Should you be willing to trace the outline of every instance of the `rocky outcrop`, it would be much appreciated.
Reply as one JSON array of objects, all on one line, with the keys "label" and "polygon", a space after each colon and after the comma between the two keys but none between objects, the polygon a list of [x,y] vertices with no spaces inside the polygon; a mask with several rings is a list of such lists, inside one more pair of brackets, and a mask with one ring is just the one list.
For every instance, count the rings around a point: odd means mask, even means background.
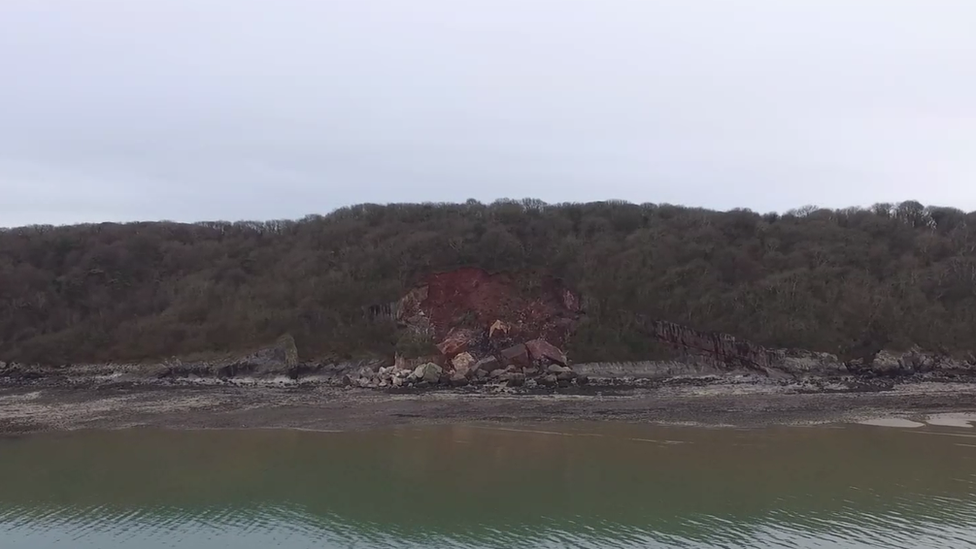
[{"label": "rocky outcrop", "polygon": [[296,345],[292,336],[286,334],[279,338],[274,345],[258,349],[250,353],[233,357],[219,358],[211,360],[187,361],[175,359],[167,364],[167,368],[158,375],[162,378],[174,378],[190,376],[205,377],[211,376],[224,379],[248,376],[259,377],[290,375],[301,368]]},{"label": "rocky outcrop", "polygon": [[[917,347],[905,352],[881,350],[871,358],[845,362],[834,354],[798,349],[772,349],[726,334],[700,331],[670,322],[643,320],[651,336],[667,344],[676,351],[677,358],[672,361],[631,363],[605,365],[609,372],[626,372],[637,377],[655,378],[680,375],[722,374],[732,372],[752,372],[767,375],[812,376],[831,377],[855,374],[892,377],[937,372],[946,373],[976,371],[976,356],[968,359],[953,358],[941,353],[925,351]],[[583,367],[597,375],[600,366],[587,365]]]},{"label": "rocky outcrop", "polygon": [[796,349],[773,349],[723,333],[700,331],[671,322],[661,321],[645,321],[653,337],[667,344],[678,353],[678,361],[655,367],[663,370],[672,371],[692,370],[697,371],[713,370],[717,373],[740,371],[749,371],[770,375],[781,373],[792,375],[837,375],[848,373],[845,364],[835,355]]},{"label": "rocky outcrop", "polygon": [[851,373],[891,377],[919,374],[936,373],[954,375],[963,375],[976,374],[976,357],[972,353],[964,357],[954,357],[944,353],[927,352],[917,346],[904,352],[897,352],[889,350],[881,350],[869,360],[858,359],[850,362],[846,365]]},{"label": "rocky outcrop", "polygon": [[648,325],[652,336],[669,345],[681,354],[693,355],[714,364],[717,368],[731,370],[741,368],[765,372],[775,359],[774,354],[761,346],[750,342],[738,339],[728,334],[712,332],[704,332],[670,322],[662,321],[644,322]]}]

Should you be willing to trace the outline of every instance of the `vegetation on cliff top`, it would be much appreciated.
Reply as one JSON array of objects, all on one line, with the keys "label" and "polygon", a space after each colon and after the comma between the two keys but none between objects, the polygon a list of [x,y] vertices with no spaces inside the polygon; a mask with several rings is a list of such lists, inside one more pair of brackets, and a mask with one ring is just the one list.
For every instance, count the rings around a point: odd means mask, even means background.
[{"label": "vegetation on cliff top", "polygon": [[586,313],[568,349],[575,361],[647,358],[657,345],[641,330],[635,312],[701,329],[726,332],[768,346],[809,348],[849,356],[884,347],[903,348],[913,345],[956,353],[976,349],[976,212],[923,206],[916,202],[841,210],[807,208],[781,215],[738,210],[719,212],[678,206],[613,202],[548,205],[534,199],[493,203],[361,205],[298,221],[98,224],[59,227],[33,226],[0,231],[0,360],[51,363],[140,359],[251,348],[291,333],[303,358],[366,352],[392,353],[399,337],[392,322],[371,320],[362,307],[396,301],[427,273],[472,265],[491,271],[548,271],[582,294]]}]

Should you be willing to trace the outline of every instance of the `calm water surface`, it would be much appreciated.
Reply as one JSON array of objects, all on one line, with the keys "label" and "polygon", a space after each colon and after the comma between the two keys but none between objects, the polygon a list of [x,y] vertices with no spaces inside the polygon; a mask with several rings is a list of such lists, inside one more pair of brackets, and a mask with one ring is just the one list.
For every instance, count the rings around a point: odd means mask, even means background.
[{"label": "calm water surface", "polygon": [[315,433],[295,431],[147,431],[87,432],[0,439],[0,545],[3,549],[162,547],[214,548],[409,547],[664,547],[713,548],[756,547],[949,548],[976,547],[976,434],[972,430],[930,427],[908,430],[875,427],[791,428],[760,430],[655,428],[620,424],[507,429],[461,426],[351,433]]}]

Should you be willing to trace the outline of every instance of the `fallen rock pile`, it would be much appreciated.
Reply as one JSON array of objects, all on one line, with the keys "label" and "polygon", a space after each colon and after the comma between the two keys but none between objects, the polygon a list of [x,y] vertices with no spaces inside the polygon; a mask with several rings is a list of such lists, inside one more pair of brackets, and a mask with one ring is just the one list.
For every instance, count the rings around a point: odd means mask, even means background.
[{"label": "fallen rock pile", "polygon": [[[588,376],[578,374],[568,365],[566,355],[558,348],[541,338],[524,343],[516,344],[479,358],[473,351],[459,352],[450,358],[447,354],[410,360],[398,357],[394,365],[375,369],[368,367],[362,368],[354,384],[364,388],[394,388],[409,387],[422,388],[439,386],[452,387],[462,387],[472,385],[493,385],[532,388],[540,387],[563,388],[586,385],[589,381]],[[453,346],[454,351],[468,346],[462,344]],[[471,331],[471,337],[479,337]]]},{"label": "fallen rock pile", "polygon": [[364,372],[352,383],[364,387],[410,387],[492,385],[511,387],[564,387],[587,384],[588,378],[577,375],[569,365],[567,355],[558,347],[565,344],[583,312],[579,297],[554,277],[540,273],[491,273],[475,268],[461,268],[451,271],[431,274],[392,306],[369,308],[370,316],[392,316],[402,330],[405,341],[421,343],[398,348],[411,356],[397,355],[393,366]]}]

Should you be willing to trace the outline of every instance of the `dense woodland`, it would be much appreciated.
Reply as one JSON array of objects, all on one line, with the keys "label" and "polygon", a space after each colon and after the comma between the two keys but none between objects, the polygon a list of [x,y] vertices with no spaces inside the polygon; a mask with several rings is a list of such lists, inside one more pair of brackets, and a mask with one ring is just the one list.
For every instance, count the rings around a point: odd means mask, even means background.
[{"label": "dense woodland", "polygon": [[800,347],[852,356],[872,349],[920,347],[962,353],[976,349],[976,213],[909,202],[839,210],[805,208],[780,215],[738,210],[719,212],[678,206],[616,202],[549,205],[536,200],[504,200],[493,203],[360,205],[296,221],[98,224],[57,227],[35,226],[0,230],[0,360],[62,364],[88,361],[135,360],[249,349],[292,333],[303,358],[392,352],[397,337],[393,323],[369,321],[362,307],[396,300],[428,272],[475,265],[493,271],[549,270],[583,295],[586,315],[569,347],[574,360],[645,358],[656,351],[636,319],[640,315],[733,334],[769,346]]}]

